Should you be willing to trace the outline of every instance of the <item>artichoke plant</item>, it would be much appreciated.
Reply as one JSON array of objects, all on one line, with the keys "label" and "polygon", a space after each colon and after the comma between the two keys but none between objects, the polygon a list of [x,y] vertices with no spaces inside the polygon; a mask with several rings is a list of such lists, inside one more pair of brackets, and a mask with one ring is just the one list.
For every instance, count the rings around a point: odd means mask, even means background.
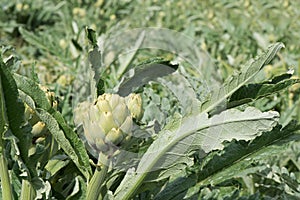
[{"label": "artichoke plant", "polygon": [[[100,152],[109,155],[111,155],[116,152],[116,151],[121,144],[129,139],[132,135],[132,131],[133,123],[132,116],[136,116],[130,112],[130,108],[126,103],[125,98],[120,96],[116,94],[110,94],[106,93],[99,96],[94,103],[88,102],[82,102],[75,110],[75,115],[74,122],[78,125],[82,123],[84,131],[84,136],[91,150],[98,156]],[[133,106],[138,110],[137,106]],[[135,103],[131,102],[132,106]]]},{"label": "artichoke plant", "polygon": [[[27,121],[31,126],[32,127],[31,132],[33,140],[33,142],[30,149],[29,155],[33,155],[35,153],[36,149],[36,145],[37,143],[41,144],[42,143],[45,145],[47,141],[44,141],[47,139],[49,142],[51,139],[51,135],[48,130],[45,123],[42,121],[40,119],[35,111],[35,108],[31,108],[30,106],[25,103],[25,112],[24,117],[25,115],[25,121]],[[51,92],[47,87],[39,85],[40,89],[43,90],[46,96],[49,103],[54,110],[57,110],[58,103],[56,100],[54,92]],[[52,149],[52,153],[54,153],[58,149],[58,145],[56,143],[51,147]]]}]

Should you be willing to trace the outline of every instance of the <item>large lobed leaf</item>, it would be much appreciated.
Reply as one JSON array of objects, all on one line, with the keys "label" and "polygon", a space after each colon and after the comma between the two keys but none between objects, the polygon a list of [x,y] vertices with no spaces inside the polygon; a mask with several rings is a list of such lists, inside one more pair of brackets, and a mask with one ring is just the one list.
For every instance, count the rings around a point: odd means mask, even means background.
[{"label": "large lobed leaf", "polygon": [[226,105],[226,99],[227,99],[235,92],[240,88],[245,85],[251,83],[251,82],[257,73],[262,69],[264,65],[268,64],[282,47],[284,47],[285,46],[281,43],[276,43],[268,48],[268,50],[262,55],[252,61],[249,62],[243,67],[241,72],[228,78],[225,82],[221,88],[217,88],[216,90],[212,90],[212,93],[210,99],[209,99],[201,105],[201,111],[206,112],[210,112],[215,109],[222,104]]},{"label": "large lobed leaf", "polygon": [[290,142],[300,141],[299,129],[300,127],[293,122],[283,129],[279,125],[271,131],[265,133],[251,142],[240,141],[236,141],[227,146],[224,150],[219,153],[215,155],[204,164],[201,170],[198,174],[198,182],[193,189],[196,194],[199,189],[205,185],[216,185],[231,179],[245,178],[246,175],[253,173],[260,169],[264,169],[268,166],[255,166],[258,162],[269,159],[271,157],[278,156],[286,151],[286,148]]},{"label": "large lobed leaf", "polygon": [[215,115],[210,119],[206,113],[199,114],[195,116],[191,116],[182,119],[178,118],[169,125],[160,133],[158,138],[154,141],[142,158],[136,170],[135,170],[126,176],[120,186],[116,191],[116,199],[128,199],[132,195],[142,182],[148,172],[156,170],[162,170],[176,164],[185,162],[188,155],[192,150],[201,149],[206,152],[209,152],[216,149],[223,149],[223,141],[231,141],[232,139],[241,140],[250,140],[258,136],[264,131],[270,131],[277,123],[279,116],[277,112],[270,111],[268,112],[261,112],[255,108],[249,107],[245,111],[241,111],[234,109],[227,110],[218,115]]},{"label": "large lobed leaf", "polygon": [[[280,155],[280,153],[285,152],[284,144],[297,140],[298,141],[300,140],[299,129],[298,125],[292,123],[283,129],[279,125],[270,131],[264,133],[250,142],[242,141],[236,141],[232,142],[221,151],[219,151],[211,156],[205,158],[201,167],[195,171],[199,172],[193,173],[186,177],[180,178],[181,185],[178,187],[178,179],[170,183],[157,195],[155,199],[174,200],[176,196],[186,197],[199,194],[200,189],[207,185],[216,186],[216,185],[234,178],[239,178],[260,169],[264,169],[266,167],[252,165],[260,160],[265,160],[274,155]],[[193,180],[194,186],[187,185]],[[197,181],[194,181],[195,177],[197,177]]]},{"label": "large lobed leaf", "polygon": [[[82,156],[86,161],[87,159],[83,157],[85,155],[81,152],[85,150],[86,149],[80,149],[82,151],[80,152],[76,149],[78,148],[79,150],[81,143],[77,142],[79,141],[74,140],[76,136],[74,132],[73,134],[75,135],[71,138],[67,138],[65,134],[61,128],[59,122],[53,117],[57,115],[53,116],[47,112],[41,109],[37,109],[36,111],[38,116],[46,125],[46,126],[55,139],[64,151],[71,159],[86,178],[89,179],[91,170],[88,165],[83,161],[85,160],[81,160]],[[58,120],[61,121],[61,119]],[[67,130],[70,131],[72,130]]]}]

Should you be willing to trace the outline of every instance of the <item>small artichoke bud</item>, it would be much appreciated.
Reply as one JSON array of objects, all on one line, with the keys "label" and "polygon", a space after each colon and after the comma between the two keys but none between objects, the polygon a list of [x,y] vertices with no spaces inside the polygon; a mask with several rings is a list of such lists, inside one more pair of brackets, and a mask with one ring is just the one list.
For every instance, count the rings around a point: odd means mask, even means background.
[{"label": "small artichoke bud", "polygon": [[42,135],[46,133],[47,131],[47,127],[46,129],[45,123],[44,123],[40,121],[38,122],[32,126],[32,128],[31,132],[34,137],[37,137]]},{"label": "small artichoke bud", "polygon": [[92,149],[98,153],[114,152],[117,146],[129,135],[130,138],[133,124],[131,114],[125,102],[124,98],[116,94],[109,94],[105,93],[105,94],[99,96],[94,103],[86,102],[81,103],[75,110],[74,122],[78,125],[82,123],[84,131],[84,135],[87,142]]},{"label": "small artichoke bud", "polygon": [[140,94],[131,93],[130,95],[125,98],[126,99],[126,103],[131,113],[132,117],[138,120],[140,120],[142,118],[143,114],[142,102],[142,98],[141,98]]}]

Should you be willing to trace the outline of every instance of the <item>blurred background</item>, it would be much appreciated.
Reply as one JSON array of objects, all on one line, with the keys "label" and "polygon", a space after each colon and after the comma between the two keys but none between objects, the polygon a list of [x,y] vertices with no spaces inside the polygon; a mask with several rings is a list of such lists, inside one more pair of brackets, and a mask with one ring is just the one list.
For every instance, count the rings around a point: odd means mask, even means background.
[{"label": "blurred background", "polygon": [[184,1],[170,0],[165,1],[159,0],[134,0],[108,1],[102,0],[94,1],[76,0],[64,1],[26,0],[22,1],[10,0],[2,0],[0,4],[0,45],[5,46],[19,56],[26,68],[19,69],[25,73],[35,61],[39,74],[39,79],[48,84],[55,82],[63,86],[72,80],[72,72],[86,55],[87,41],[85,35],[85,26],[94,29],[98,36],[128,29],[144,27],[162,27],[182,32],[197,42],[199,47],[207,51],[214,60],[215,64],[221,69],[225,78],[232,70],[237,69],[250,58],[256,55],[270,44],[280,40],[287,47],[282,53],[279,66],[274,66],[274,70],[285,70],[292,66],[298,75],[300,42],[300,29],[299,14],[300,2],[287,0],[271,1],[249,1],[245,0],[239,1],[226,0],[218,1],[211,0],[205,1],[198,1],[188,0]]}]

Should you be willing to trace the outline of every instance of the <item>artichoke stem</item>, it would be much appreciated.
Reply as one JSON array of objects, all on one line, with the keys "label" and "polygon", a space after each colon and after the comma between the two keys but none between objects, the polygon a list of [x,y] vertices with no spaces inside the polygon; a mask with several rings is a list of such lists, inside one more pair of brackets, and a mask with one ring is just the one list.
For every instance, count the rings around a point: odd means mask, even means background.
[{"label": "artichoke stem", "polygon": [[[5,157],[3,152],[1,150],[0,159],[0,172],[2,192],[2,198],[7,200],[11,200],[13,199],[13,195],[12,190],[10,179],[7,165],[7,161]],[[1,149],[3,148],[1,147],[0,147]]]},{"label": "artichoke stem", "polygon": [[[108,171],[109,163],[109,158],[108,160],[107,158],[106,163],[101,163],[102,167],[97,166],[93,176],[90,181],[87,187],[87,199],[92,200],[100,200],[102,199],[101,194],[101,186],[102,186],[104,182]],[[100,164],[99,161],[98,164]]]},{"label": "artichoke stem", "polygon": [[33,200],[35,197],[35,192],[33,187],[29,181],[24,179],[22,181],[22,188],[21,195],[20,199],[23,200]]}]

